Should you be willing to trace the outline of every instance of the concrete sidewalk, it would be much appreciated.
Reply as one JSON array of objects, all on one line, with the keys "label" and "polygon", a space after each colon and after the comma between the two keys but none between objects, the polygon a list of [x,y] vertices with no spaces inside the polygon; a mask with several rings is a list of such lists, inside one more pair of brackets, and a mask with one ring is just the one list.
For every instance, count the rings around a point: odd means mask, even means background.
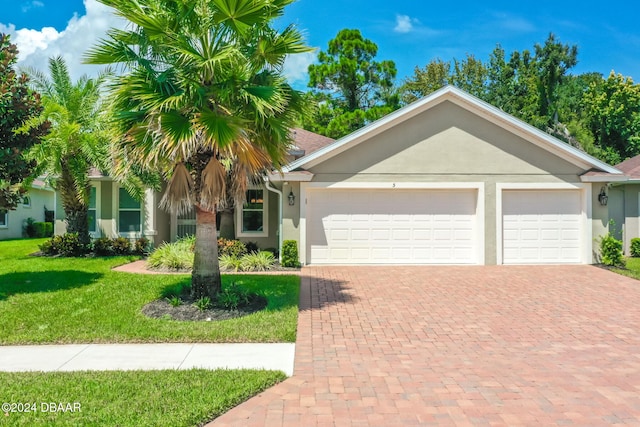
[{"label": "concrete sidewalk", "polygon": [[248,344],[170,343],[172,344],[86,344],[27,346],[0,346],[0,371],[10,372],[33,371],[138,370],[183,369],[201,368],[208,369],[262,369],[283,371],[289,376],[293,375],[295,344],[291,343]]}]

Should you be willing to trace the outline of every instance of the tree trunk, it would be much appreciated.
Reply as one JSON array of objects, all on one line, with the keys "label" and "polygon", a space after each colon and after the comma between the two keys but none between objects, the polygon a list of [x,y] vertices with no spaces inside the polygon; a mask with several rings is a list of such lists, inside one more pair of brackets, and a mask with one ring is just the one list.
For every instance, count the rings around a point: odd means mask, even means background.
[{"label": "tree trunk", "polygon": [[225,209],[220,212],[220,237],[231,240],[235,239],[234,214],[233,209]]},{"label": "tree trunk", "polygon": [[196,213],[196,240],[194,252],[194,263],[192,273],[192,281],[191,294],[193,298],[198,299],[204,297],[208,297],[214,300],[221,291],[221,280],[218,256],[216,229],[216,213],[204,210],[195,205]]},{"label": "tree trunk", "polygon": [[[60,178],[57,184],[57,187],[60,193],[67,224],[67,233],[77,233],[80,242],[84,245],[88,246],[90,242],[88,215],[88,203],[90,188],[87,181],[82,190],[77,189],[76,182],[68,166],[66,161],[62,161]],[[78,194],[79,191],[83,191],[83,194]]]}]

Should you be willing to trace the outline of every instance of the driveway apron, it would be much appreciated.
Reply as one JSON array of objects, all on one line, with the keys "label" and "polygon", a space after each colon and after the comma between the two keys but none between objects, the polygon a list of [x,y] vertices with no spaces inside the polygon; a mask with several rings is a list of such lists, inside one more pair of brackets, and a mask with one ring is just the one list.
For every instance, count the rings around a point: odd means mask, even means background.
[{"label": "driveway apron", "polygon": [[307,267],[303,269],[294,376],[229,411],[209,425],[258,426],[308,426],[515,425],[583,425],[640,424],[640,283],[594,266],[572,266],[364,267]]}]

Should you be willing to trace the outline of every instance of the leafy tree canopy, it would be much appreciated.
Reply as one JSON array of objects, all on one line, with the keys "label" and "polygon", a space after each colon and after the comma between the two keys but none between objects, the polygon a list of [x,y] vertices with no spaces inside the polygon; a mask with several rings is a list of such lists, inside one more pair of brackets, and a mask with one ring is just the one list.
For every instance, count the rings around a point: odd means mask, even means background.
[{"label": "leafy tree canopy", "polygon": [[308,129],[335,138],[343,136],[385,115],[399,107],[399,98],[394,83],[397,72],[394,62],[389,60],[375,61],[378,48],[374,42],[363,37],[358,29],[343,29],[329,43],[327,51],[321,51],[318,56],[318,64],[309,65],[309,87],[315,89],[308,99],[317,105],[316,114],[303,126]]},{"label": "leafy tree canopy", "polygon": [[40,141],[41,137],[48,133],[49,123],[44,121],[37,126],[27,130],[22,129],[26,121],[39,114],[42,110],[40,95],[30,88],[28,84],[28,77],[24,74],[18,75],[14,69],[18,51],[16,46],[10,43],[10,35],[0,34],[0,210],[13,209],[19,201],[22,190],[20,184],[32,175],[36,162],[25,157],[25,152]]}]

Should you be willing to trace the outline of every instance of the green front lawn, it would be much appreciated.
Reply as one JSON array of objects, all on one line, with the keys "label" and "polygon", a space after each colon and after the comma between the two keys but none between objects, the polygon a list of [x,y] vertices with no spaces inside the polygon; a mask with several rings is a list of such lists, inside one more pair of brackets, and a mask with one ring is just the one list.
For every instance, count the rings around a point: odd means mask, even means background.
[{"label": "green front lawn", "polygon": [[[40,373],[0,373],[0,402],[28,404],[31,411],[35,407],[36,412],[10,413],[0,413],[0,425],[7,426],[191,426],[202,425],[254,395],[284,379],[285,375],[281,372],[246,370],[225,371],[190,370],[186,371],[159,371]],[[77,410],[66,412],[51,412],[52,408],[60,409],[60,402],[63,409]]]},{"label": "green front lawn", "polygon": [[623,269],[618,268],[614,268],[611,270],[619,274],[634,278],[640,280],[640,258],[634,258],[630,257],[626,259],[626,267]]},{"label": "green front lawn", "polygon": [[299,286],[299,276],[251,275],[223,275],[223,286],[240,280],[244,289],[264,295],[269,302],[265,310],[240,318],[216,322],[185,322],[147,318],[140,312],[143,306],[175,289],[188,285],[190,280],[189,275],[144,275],[114,272],[110,268],[131,261],[134,257],[50,258],[29,256],[43,240],[0,241],[0,331],[0,344],[79,343],[164,342],[295,342]]}]

